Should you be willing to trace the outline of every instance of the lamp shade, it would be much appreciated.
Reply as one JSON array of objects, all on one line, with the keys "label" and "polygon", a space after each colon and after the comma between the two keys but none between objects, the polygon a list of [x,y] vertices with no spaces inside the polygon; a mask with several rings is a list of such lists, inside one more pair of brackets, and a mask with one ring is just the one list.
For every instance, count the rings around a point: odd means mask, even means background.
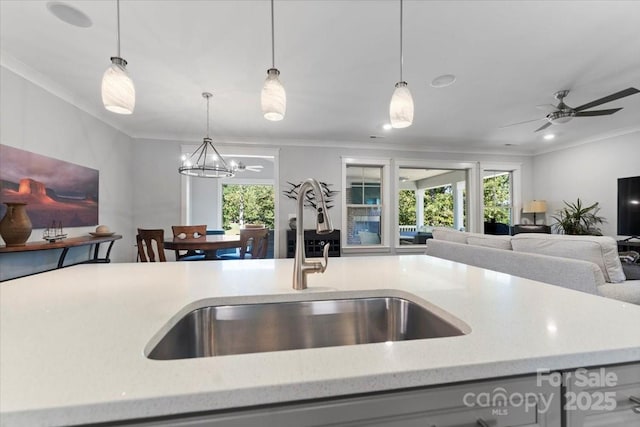
[{"label": "lamp shade", "polygon": [[264,116],[267,120],[274,121],[279,121],[284,118],[286,111],[286,92],[278,77],[280,73],[277,69],[272,68],[267,71],[268,75],[265,81],[261,94],[261,105]]},{"label": "lamp shade", "polygon": [[101,89],[103,104],[106,109],[117,114],[132,114],[135,107],[135,88],[133,82],[126,69],[126,61],[117,57],[112,57],[112,63],[106,71],[103,76]]},{"label": "lamp shade", "polygon": [[414,103],[406,82],[401,81],[401,82],[396,83],[394,92],[391,99],[389,111],[390,111],[390,120],[392,128],[404,128],[409,126],[412,124],[414,113]]},{"label": "lamp shade", "polygon": [[523,213],[545,213],[547,210],[547,205],[545,200],[534,200],[525,204],[523,208]]}]

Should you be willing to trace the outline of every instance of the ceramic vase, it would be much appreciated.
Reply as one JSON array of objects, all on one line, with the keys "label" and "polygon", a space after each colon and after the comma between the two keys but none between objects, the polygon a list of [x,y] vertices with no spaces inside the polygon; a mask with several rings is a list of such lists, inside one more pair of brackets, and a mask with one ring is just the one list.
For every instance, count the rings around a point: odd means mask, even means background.
[{"label": "ceramic vase", "polygon": [[32,232],[32,224],[26,212],[26,203],[12,203],[6,202],[7,210],[5,215],[0,222],[0,235],[5,242],[6,246],[21,246],[25,244]]}]

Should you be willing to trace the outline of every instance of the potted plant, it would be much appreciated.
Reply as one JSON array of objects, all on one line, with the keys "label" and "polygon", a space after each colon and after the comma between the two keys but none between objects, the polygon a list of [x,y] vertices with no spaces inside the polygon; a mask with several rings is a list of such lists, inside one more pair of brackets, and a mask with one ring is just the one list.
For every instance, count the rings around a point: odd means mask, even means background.
[{"label": "potted plant", "polygon": [[602,233],[598,225],[606,222],[605,218],[597,215],[600,209],[598,202],[588,206],[584,207],[579,197],[575,203],[571,203],[564,201],[565,207],[557,211],[557,215],[552,217],[556,222],[553,226],[560,234],[575,235],[594,235],[601,236]]}]

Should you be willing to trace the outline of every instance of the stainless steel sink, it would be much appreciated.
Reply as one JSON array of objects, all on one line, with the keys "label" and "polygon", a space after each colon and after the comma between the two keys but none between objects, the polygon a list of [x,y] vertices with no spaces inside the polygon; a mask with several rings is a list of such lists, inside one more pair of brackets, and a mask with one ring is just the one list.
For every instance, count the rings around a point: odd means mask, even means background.
[{"label": "stainless steel sink", "polygon": [[370,297],[358,298],[210,306],[195,309],[182,317],[147,354],[150,359],[166,360],[300,349],[350,345],[459,336],[469,332],[468,326],[466,332],[421,305],[400,297]]}]

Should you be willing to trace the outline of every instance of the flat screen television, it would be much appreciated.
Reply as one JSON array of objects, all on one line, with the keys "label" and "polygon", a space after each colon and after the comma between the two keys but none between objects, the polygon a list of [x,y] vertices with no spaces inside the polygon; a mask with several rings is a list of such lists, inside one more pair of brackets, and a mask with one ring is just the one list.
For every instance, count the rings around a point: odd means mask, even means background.
[{"label": "flat screen television", "polygon": [[640,176],[632,177],[618,179],[618,214],[617,233],[621,236],[629,236],[640,237]]}]

